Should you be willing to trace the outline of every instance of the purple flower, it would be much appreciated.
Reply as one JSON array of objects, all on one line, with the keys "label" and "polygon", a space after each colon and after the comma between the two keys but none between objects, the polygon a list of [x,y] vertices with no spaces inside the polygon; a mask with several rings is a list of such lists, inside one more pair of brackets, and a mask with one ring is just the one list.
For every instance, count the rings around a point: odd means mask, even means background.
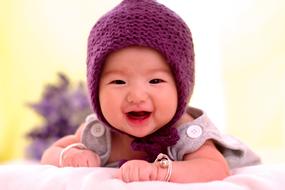
[{"label": "purple flower", "polygon": [[63,74],[59,72],[59,80],[58,84],[48,84],[45,89],[40,102],[34,103],[29,103],[28,106],[32,108],[35,112],[44,118],[44,121],[41,125],[37,126],[28,133],[27,136],[31,141],[31,143],[27,149],[27,154],[29,158],[36,159],[40,159],[42,154],[44,150],[54,142],[60,138],[67,135],[74,133],[81,123],[83,123],[86,116],[91,113],[91,110],[85,86],[79,82],[75,87],[71,86],[69,79]]}]

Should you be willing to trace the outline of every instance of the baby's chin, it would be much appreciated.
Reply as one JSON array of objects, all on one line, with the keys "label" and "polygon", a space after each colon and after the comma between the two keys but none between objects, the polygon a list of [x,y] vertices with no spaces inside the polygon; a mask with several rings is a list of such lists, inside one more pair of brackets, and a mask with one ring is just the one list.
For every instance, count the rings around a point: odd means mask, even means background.
[{"label": "baby's chin", "polygon": [[[122,133],[130,137],[137,138],[143,138],[150,135],[154,133],[160,129],[167,124],[161,123],[159,125],[151,119],[145,122],[135,121],[136,122],[131,121],[131,122],[125,119],[126,120],[121,120],[120,124],[116,123],[118,125],[111,124],[111,126],[112,126]],[[117,127],[114,127],[115,126]]]},{"label": "baby's chin", "polygon": [[156,132],[158,129],[152,130],[146,130],[148,131],[140,130],[138,128],[138,130],[134,132],[135,131],[131,131],[127,132],[127,133],[135,138],[143,138],[152,134]]}]

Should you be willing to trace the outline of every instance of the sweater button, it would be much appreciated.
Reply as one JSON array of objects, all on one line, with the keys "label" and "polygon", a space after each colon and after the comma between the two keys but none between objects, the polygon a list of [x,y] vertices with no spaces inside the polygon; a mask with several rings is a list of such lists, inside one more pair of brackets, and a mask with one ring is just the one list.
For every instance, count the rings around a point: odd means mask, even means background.
[{"label": "sweater button", "polygon": [[95,137],[100,137],[104,135],[105,131],[105,127],[101,124],[97,122],[93,124],[91,128],[91,134]]},{"label": "sweater button", "polygon": [[202,133],[202,128],[198,125],[192,125],[190,126],[189,126],[186,132],[188,137],[193,138],[197,138],[201,136],[203,132]]}]

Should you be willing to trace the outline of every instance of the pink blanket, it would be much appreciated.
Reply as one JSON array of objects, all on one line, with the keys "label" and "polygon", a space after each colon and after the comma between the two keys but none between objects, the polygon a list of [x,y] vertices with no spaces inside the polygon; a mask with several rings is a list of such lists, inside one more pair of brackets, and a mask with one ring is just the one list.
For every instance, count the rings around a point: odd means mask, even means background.
[{"label": "pink blanket", "polygon": [[13,189],[30,190],[36,189],[49,190],[70,190],[80,190],[78,189],[87,190],[144,190],[148,189],[175,190],[179,189],[180,190],[219,190],[223,189],[228,190],[281,190],[285,189],[285,164],[271,165],[262,165],[240,168],[232,171],[232,175],[221,181],[216,181],[205,183],[194,183],[182,184],[152,181],[146,182],[141,182],[125,183],[112,177],[116,169],[106,168],[59,168],[47,165],[29,164],[8,164],[0,166],[0,189],[7,190]]}]

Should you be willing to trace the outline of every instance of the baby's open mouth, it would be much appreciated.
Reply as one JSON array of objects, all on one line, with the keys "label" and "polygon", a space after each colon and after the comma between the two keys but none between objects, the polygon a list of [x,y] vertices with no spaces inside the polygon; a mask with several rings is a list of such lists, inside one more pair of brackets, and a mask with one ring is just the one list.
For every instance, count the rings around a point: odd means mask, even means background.
[{"label": "baby's open mouth", "polygon": [[142,120],[148,118],[150,116],[151,112],[143,111],[132,111],[127,113],[127,117],[130,119],[138,120]]}]

